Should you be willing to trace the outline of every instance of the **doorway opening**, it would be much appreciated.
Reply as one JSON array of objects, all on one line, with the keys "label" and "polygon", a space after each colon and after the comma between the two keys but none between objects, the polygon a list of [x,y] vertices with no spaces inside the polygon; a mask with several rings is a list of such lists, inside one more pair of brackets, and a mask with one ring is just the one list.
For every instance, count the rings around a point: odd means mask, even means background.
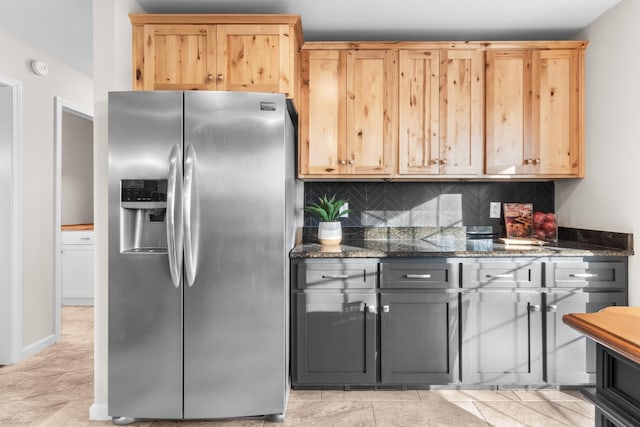
[{"label": "doorway opening", "polygon": [[22,360],[22,236],[21,163],[22,83],[6,76],[0,75],[0,192],[5,200],[0,206],[0,276],[0,346],[0,365],[14,364]]},{"label": "doorway opening", "polygon": [[61,305],[93,305],[94,280],[93,272],[93,116],[91,112],[78,107],[60,97],[54,98],[54,149],[55,175],[54,206],[55,218],[54,222],[55,232],[55,275],[54,322],[56,341],[61,341]]}]

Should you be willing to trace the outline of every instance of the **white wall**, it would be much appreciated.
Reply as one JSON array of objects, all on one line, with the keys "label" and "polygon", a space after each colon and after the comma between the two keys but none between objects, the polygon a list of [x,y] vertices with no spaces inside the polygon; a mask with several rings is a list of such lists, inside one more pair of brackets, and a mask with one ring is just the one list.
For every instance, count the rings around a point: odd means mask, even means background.
[{"label": "white wall", "polygon": [[93,121],[68,112],[62,111],[62,120],[61,199],[61,224],[85,224],[93,222]]},{"label": "white wall", "polygon": [[[0,56],[0,73],[21,82],[23,86],[22,99],[23,124],[22,129],[22,207],[23,261],[22,270],[23,308],[23,347],[28,355],[55,339],[54,330],[54,209],[53,204],[54,160],[53,156],[54,114],[54,96],[60,96],[91,111],[93,100],[93,82],[91,78],[4,32],[0,32],[0,45],[2,49]],[[31,72],[30,63],[33,58],[45,61],[50,69],[47,77],[39,77]]]},{"label": "white wall", "polygon": [[[640,56],[637,51],[640,38],[640,2],[636,0],[624,0],[575,37],[579,39],[588,39],[590,43],[586,51],[585,68],[585,109],[586,179],[573,181],[556,181],[556,209],[563,226],[630,233],[634,233],[636,240],[640,238],[640,117]],[[630,305],[640,305],[640,256],[629,257]]]},{"label": "white wall", "polygon": [[132,89],[132,33],[128,14],[143,12],[135,0],[93,0],[94,76],[94,223],[96,247],[94,277],[94,322],[95,332],[94,355],[94,401],[90,415],[92,419],[107,419],[107,406],[108,306],[108,207],[107,198],[108,184],[107,115],[108,107],[107,103],[109,91]]}]

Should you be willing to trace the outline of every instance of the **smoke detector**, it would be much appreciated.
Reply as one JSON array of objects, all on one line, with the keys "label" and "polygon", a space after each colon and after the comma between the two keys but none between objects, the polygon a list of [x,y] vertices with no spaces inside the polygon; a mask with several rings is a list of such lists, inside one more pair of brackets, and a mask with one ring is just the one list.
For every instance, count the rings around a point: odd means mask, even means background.
[{"label": "smoke detector", "polygon": [[45,62],[37,60],[32,60],[31,62],[31,66],[32,70],[36,75],[41,76],[46,76],[48,73],[48,68]]}]

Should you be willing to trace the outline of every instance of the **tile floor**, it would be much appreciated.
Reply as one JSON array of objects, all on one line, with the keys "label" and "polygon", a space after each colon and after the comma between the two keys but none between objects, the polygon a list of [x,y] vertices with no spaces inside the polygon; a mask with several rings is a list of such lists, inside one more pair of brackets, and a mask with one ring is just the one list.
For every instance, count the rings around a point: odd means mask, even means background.
[{"label": "tile floor", "polygon": [[[296,426],[372,426],[379,427],[444,426],[593,426],[593,406],[581,398],[580,393],[575,391],[476,391],[472,390],[414,391],[307,391],[294,390],[291,394],[287,415],[281,427]],[[0,426],[36,426],[40,427],[111,426],[111,422],[88,421],[88,416],[93,394],[93,312],[91,307],[63,307],[62,342],[16,365],[0,367]],[[154,427],[177,426],[183,427],[202,426],[248,427],[270,425],[271,421],[255,420],[227,420],[221,421],[178,422],[173,421],[135,422],[132,426]]]}]

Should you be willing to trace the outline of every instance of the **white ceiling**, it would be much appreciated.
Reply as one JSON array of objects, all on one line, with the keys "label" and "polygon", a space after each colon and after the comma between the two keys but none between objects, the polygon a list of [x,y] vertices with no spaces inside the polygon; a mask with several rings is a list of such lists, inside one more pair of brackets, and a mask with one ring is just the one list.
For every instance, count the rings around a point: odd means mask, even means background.
[{"label": "white ceiling", "polygon": [[[568,39],[622,0],[354,0],[136,0],[147,13],[280,13],[301,15],[305,40],[474,40],[541,39]],[[87,74],[92,75],[92,0],[2,0],[0,7],[0,30],[8,32]]]}]

